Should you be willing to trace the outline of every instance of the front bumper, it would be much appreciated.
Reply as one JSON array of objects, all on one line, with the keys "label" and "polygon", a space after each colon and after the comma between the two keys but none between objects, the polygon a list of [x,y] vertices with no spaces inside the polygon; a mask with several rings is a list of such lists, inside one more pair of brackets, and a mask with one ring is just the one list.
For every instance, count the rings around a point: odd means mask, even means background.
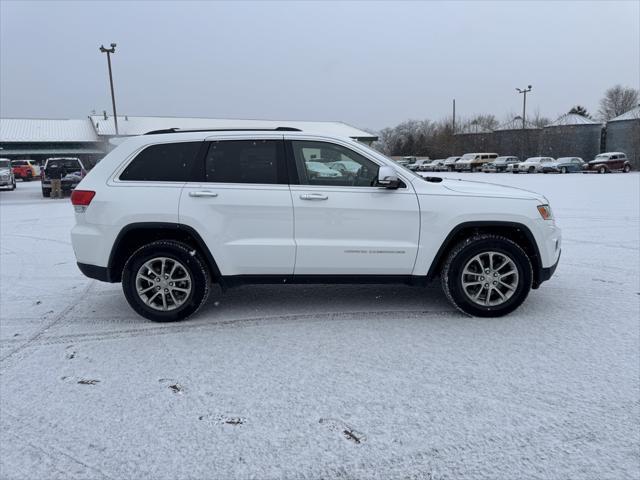
[{"label": "front bumper", "polygon": [[558,253],[558,257],[555,263],[550,267],[545,268],[543,267],[541,271],[539,283],[541,283],[548,280],[552,277],[556,270],[560,260],[561,254],[561,249]]}]

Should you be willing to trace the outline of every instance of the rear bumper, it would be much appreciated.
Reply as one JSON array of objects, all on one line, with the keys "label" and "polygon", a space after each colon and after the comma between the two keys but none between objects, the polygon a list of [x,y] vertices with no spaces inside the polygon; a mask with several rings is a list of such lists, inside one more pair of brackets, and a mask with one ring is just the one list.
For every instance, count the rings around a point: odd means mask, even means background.
[{"label": "rear bumper", "polygon": [[112,282],[109,268],[88,264],[78,262],[77,265],[81,272],[86,276],[90,278],[105,282]]}]

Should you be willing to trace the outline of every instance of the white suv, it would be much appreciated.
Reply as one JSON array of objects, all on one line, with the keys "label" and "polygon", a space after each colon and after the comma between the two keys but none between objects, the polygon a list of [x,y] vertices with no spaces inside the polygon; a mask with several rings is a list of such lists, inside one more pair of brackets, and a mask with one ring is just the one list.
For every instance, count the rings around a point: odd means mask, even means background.
[{"label": "white suv", "polygon": [[[528,191],[483,183],[419,176],[372,149],[356,141],[281,128],[276,130],[228,131],[166,131],[130,138],[106,156],[81,182],[71,196],[77,218],[71,236],[79,268],[86,276],[108,282],[122,282],[124,293],[132,308],[144,317],[158,321],[182,320],[197,311],[207,298],[212,281],[224,288],[249,283],[375,283],[396,282],[423,285],[439,275],[447,297],[459,310],[475,316],[500,316],[511,312],[523,302],[530,290],[551,277],[559,261],[561,236],[545,197]],[[308,165],[320,159],[352,165],[335,176],[320,175]]]}]

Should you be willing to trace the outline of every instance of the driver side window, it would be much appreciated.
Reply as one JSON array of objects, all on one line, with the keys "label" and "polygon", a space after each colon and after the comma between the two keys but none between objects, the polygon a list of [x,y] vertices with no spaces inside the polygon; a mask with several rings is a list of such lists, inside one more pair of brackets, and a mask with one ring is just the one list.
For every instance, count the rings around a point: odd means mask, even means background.
[{"label": "driver side window", "polygon": [[299,173],[301,184],[329,186],[374,186],[376,181],[379,167],[376,163],[349,149],[338,145],[325,142],[307,141],[291,141],[297,169]]}]

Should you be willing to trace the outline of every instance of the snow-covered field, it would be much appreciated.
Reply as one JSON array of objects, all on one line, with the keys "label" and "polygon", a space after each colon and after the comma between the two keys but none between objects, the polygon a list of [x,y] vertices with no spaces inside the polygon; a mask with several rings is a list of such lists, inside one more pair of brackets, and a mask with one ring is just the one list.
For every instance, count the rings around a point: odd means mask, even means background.
[{"label": "snow-covered field", "polygon": [[543,192],[550,200],[564,235],[563,255],[555,277],[532,294],[518,312],[501,319],[468,318],[450,308],[436,283],[427,289],[389,286],[246,286],[215,297],[194,319],[180,324],[153,324],[133,314],[118,286],[88,280],[77,270],[68,237],[74,214],[68,200],[41,199],[39,183],[19,183],[16,192],[0,192],[0,479],[102,478],[207,479],[255,478],[356,479],[628,479],[640,477],[640,380],[639,279],[640,175],[512,175],[462,174],[462,178],[509,184]]}]

